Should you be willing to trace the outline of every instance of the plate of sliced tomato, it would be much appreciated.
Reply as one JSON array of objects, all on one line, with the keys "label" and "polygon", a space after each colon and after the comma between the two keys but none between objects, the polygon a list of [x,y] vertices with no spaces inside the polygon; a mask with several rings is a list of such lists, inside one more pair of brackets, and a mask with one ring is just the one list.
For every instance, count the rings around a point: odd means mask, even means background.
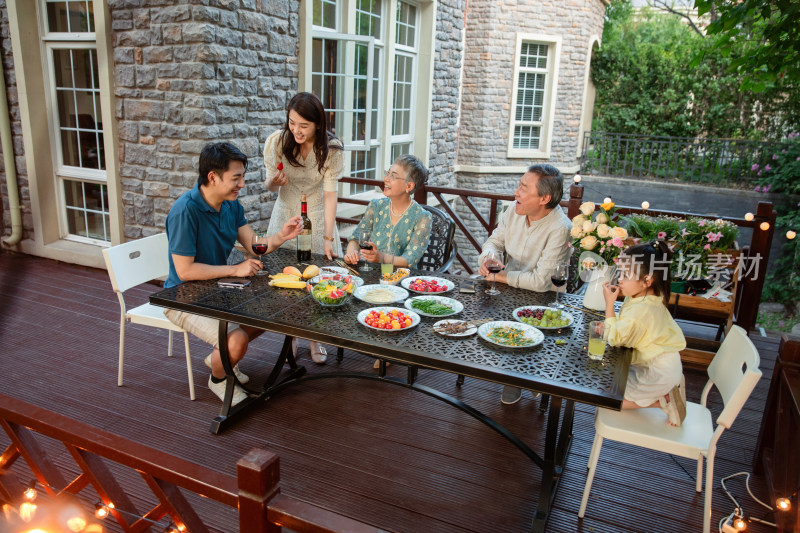
[{"label": "plate of sliced tomato", "polygon": [[387,331],[397,331],[406,330],[419,324],[421,318],[417,313],[408,310],[395,307],[374,307],[359,312],[357,316],[358,321],[363,325],[372,329]]}]

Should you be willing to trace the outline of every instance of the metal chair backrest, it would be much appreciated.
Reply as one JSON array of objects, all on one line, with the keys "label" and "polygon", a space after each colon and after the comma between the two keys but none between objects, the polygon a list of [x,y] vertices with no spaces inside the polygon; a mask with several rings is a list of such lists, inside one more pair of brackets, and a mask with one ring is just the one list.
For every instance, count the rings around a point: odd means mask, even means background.
[{"label": "metal chair backrest", "polygon": [[104,249],[103,254],[113,289],[120,293],[140,284],[168,275],[169,271],[168,248],[168,240],[165,232],[152,236]]},{"label": "metal chair backrest", "polygon": [[710,388],[715,385],[719,391],[725,405],[716,422],[726,428],[730,427],[762,375],[759,366],[760,358],[757,350],[743,329],[739,326],[733,325],[730,329],[708,368],[709,381],[704,388],[701,398],[701,403],[705,405]]},{"label": "metal chair backrest", "polygon": [[456,250],[454,239],[456,224],[446,213],[439,209],[428,205],[421,205],[422,208],[432,214],[432,223],[430,239],[428,246],[417,265],[419,269],[437,272],[446,272],[454,262]]}]

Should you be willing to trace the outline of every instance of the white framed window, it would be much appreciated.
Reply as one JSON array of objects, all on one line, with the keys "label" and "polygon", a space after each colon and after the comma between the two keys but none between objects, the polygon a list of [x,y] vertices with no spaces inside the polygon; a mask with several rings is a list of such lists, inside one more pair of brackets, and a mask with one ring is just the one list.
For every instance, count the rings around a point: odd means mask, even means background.
[{"label": "white framed window", "polygon": [[[415,107],[418,90],[421,10],[419,5],[405,0],[314,0],[310,9],[310,53],[306,55],[312,65],[302,90],[309,90],[319,96],[327,112],[331,129],[345,144],[345,173],[353,177],[379,179],[396,156],[403,153],[413,153],[419,134]],[[340,195],[345,196],[367,191],[372,187],[341,184]]]},{"label": "white framed window", "polygon": [[561,36],[549,36],[529,34],[517,34],[514,68],[511,113],[507,154],[509,158],[548,158],[550,154],[556,97],[556,91],[561,44]]},{"label": "white framed window", "polygon": [[110,208],[108,197],[98,61],[94,25],[94,0],[43,0],[42,30],[45,58],[45,88],[51,135],[55,184],[58,201],[60,231],[63,238],[94,244],[106,244],[111,241]]}]

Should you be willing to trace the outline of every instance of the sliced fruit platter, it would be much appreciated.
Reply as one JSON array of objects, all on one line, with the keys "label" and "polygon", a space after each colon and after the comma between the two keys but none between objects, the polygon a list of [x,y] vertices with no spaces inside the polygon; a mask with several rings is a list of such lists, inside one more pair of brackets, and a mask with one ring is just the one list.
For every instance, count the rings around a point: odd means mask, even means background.
[{"label": "sliced fruit platter", "polygon": [[306,287],[306,281],[320,275],[320,268],[315,265],[310,265],[302,272],[294,266],[288,266],[284,268],[282,272],[275,274],[269,276],[270,280],[269,285],[281,288],[287,288],[302,289]]},{"label": "sliced fruit platter", "polygon": [[351,296],[355,285],[351,281],[343,280],[339,280],[325,279],[314,285],[310,283],[306,287],[313,297],[320,305],[332,307],[343,305]]},{"label": "sliced fruit platter", "polygon": [[526,324],[531,325],[540,329],[558,329],[568,327],[572,325],[573,319],[572,315],[560,309],[541,306],[526,306],[515,309],[512,314],[515,319]]},{"label": "sliced fruit platter", "polygon": [[448,297],[429,295],[421,295],[406,300],[404,304],[407,309],[415,311],[423,316],[433,317],[437,317],[452,315],[463,311],[463,304],[457,300]]},{"label": "sliced fruit platter", "polygon": [[380,280],[380,284],[385,285],[395,285],[410,274],[410,270],[405,268],[398,268],[390,274],[383,274]]},{"label": "sliced fruit platter", "polygon": [[420,321],[420,316],[414,312],[400,309],[395,307],[374,307],[360,312],[357,317],[358,321],[362,324],[370,328],[380,330],[394,330],[394,331],[406,329],[416,326]]},{"label": "sliced fruit platter", "polygon": [[402,280],[402,286],[405,288],[414,292],[423,293],[433,293],[446,292],[453,289],[455,287],[454,283],[443,278],[428,276],[417,276],[413,277],[408,277]]}]

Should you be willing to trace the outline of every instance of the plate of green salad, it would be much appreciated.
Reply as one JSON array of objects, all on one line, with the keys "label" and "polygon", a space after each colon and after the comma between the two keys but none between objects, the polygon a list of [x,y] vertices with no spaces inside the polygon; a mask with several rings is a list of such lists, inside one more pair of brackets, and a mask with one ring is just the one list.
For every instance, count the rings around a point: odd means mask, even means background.
[{"label": "plate of green salad", "polygon": [[485,340],[496,345],[515,348],[520,347],[533,347],[543,342],[544,338],[544,334],[538,329],[533,326],[524,323],[511,321],[493,321],[481,325],[478,329],[478,335]]},{"label": "plate of green salad", "polygon": [[442,317],[457,314],[463,310],[463,304],[457,300],[448,297],[431,295],[414,296],[406,300],[404,305],[407,309],[412,310],[423,316],[432,317]]}]

